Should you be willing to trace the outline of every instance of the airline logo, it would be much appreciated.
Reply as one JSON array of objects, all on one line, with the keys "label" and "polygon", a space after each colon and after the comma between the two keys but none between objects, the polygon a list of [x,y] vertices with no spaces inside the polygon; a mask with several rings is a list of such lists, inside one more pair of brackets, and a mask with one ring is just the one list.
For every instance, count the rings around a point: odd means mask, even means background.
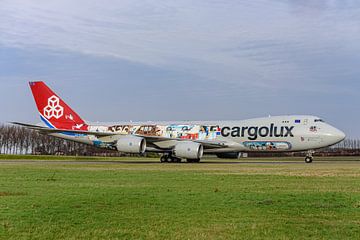
[{"label": "airline logo", "polygon": [[45,117],[48,119],[54,118],[58,119],[62,117],[64,113],[64,108],[60,105],[60,101],[59,98],[54,95],[48,99],[48,105],[44,108],[43,112]]},{"label": "airline logo", "polygon": [[274,123],[271,123],[270,126],[266,126],[256,127],[253,126],[249,127],[223,127],[221,130],[221,136],[226,137],[245,137],[245,136],[250,140],[255,140],[259,138],[257,137],[274,137],[278,138],[283,137],[294,137],[293,133],[292,132],[295,127],[293,126],[280,126],[282,127],[277,126],[276,127]]}]

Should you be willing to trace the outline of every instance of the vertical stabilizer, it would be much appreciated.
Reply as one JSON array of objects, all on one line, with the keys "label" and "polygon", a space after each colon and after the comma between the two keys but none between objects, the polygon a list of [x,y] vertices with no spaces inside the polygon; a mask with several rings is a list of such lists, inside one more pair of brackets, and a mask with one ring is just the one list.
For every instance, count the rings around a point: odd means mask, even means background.
[{"label": "vertical stabilizer", "polygon": [[73,130],[88,130],[88,126],[82,118],[74,111],[55,93],[42,81],[36,82],[30,82],[29,84],[31,89],[42,121],[50,128],[62,129]]}]

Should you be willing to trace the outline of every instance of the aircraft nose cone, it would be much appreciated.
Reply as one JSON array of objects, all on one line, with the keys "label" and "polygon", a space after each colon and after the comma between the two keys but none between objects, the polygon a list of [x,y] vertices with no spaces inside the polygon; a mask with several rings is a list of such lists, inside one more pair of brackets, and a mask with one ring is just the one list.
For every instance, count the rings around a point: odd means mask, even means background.
[{"label": "aircraft nose cone", "polygon": [[338,129],[334,128],[333,128],[329,134],[330,137],[333,143],[335,144],[344,140],[346,136],[345,133]]},{"label": "aircraft nose cone", "polygon": [[338,142],[342,141],[346,138],[346,134],[340,130],[337,129],[337,133],[336,131],[335,136],[337,138]]}]

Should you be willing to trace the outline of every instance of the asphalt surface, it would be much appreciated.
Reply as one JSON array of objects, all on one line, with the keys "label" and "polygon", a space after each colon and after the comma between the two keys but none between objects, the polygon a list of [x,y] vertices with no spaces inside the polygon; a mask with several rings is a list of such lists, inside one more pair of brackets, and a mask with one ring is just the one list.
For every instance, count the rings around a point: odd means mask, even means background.
[{"label": "asphalt surface", "polygon": [[[182,163],[164,163],[153,161],[143,161],[139,160],[139,161],[134,160],[130,161],[85,161],[79,160],[75,161],[69,160],[0,160],[0,164],[52,164],[85,165],[89,165],[93,164],[96,165],[119,164],[119,165],[124,164],[136,164],[140,165],[159,164],[180,164]],[[280,161],[282,160],[276,161],[208,161],[204,160],[199,163],[188,163],[183,160],[182,164],[241,164],[267,164],[271,165],[292,164],[307,164],[302,161]],[[345,161],[338,160],[334,160],[328,161],[324,160],[318,161],[314,160],[313,164],[349,164],[360,163],[360,159],[358,160],[343,160]]]}]

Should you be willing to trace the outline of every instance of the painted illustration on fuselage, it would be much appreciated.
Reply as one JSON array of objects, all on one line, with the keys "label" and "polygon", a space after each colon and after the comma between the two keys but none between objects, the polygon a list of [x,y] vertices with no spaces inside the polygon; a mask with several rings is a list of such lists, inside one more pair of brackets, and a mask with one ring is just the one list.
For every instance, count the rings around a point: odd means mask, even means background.
[{"label": "painted illustration on fuselage", "polygon": [[267,141],[255,141],[249,142],[251,141],[247,141],[243,143],[245,147],[249,148],[250,150],[263,151],[281,151],[290,150],[291,148],[291,144],[288,142]]},{"label": "painted illustration on fuselage", "polygon": [[165,126],[166,129],[164,137],[172,138],[191,139],[198,139],[199,133],[199,126],[189,125],[176,125],[175,124],[171,125]]},{"label": "painted illustration on fuselage", "polygon": [[133,126],[129,125],[116,125],[114,126],[109,126],[107,130],[111,132],[115,132],[121,134],[129,134],[132,130],[133,132]]},{"label": "painted illustration on fuselage", "polygon": [[102,130],[126,135],[129,134],[134,134],[146,136],[156,136],[161,137],[174,138],[194,140],[213,140],[221,135],[221,130],[219,126],[192,125],[178,124],[171,124],[169,125],[115,125],[111,126],[106,129],[97,127],[96,131]]}]

